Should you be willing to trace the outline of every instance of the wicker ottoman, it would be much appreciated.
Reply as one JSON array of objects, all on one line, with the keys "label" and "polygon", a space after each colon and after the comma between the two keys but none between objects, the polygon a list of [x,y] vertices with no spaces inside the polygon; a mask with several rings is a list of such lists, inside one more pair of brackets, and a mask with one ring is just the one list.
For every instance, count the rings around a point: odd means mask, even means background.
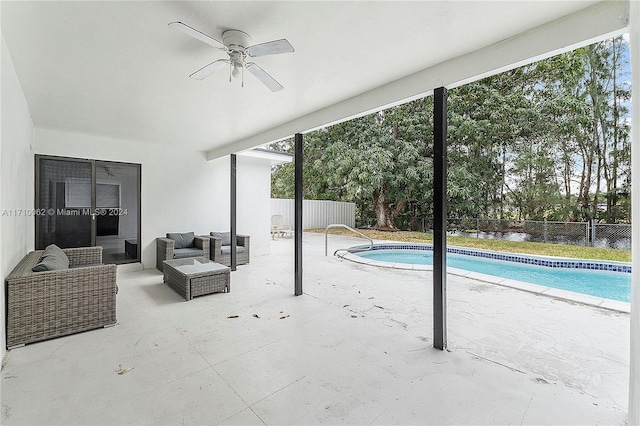
[{"label": "wicker ottoman", "polygon": [[209,294],[217,292],[230,292],[230,268],[205,258],[187,258],[183,259],[167,260],[163,261],[164,282],[166,283],[188,301],[197,296]]}]

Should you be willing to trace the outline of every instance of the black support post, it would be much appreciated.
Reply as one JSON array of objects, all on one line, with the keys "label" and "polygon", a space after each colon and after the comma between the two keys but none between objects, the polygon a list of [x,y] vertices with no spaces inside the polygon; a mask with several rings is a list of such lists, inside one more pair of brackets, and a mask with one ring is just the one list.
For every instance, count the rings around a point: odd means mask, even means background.
[{"label": "black support post", "polygon": [[230,157],[230,223],[231,245],[231,270],[236,272],[237,260],[237,254],[236,250],[237,244],[236,226],[237,214],[237,190],[236,169],[237,171],[236,162],[236,154],[231,154]]},{"label": "black support post", "polygon": [[294,210],[295,222],[294,266],[295,284],[295,290],[294,294],[297,296],[303,294],[302,285],[302,234],[302,220],[303,214],[302,210],[303,204],[303,136],[299,133],[295,135],[295,154],[294,158],[295,166],[295,186],[294,190],[295,194]]},{"label": "black support post", "polygon": [[446,312],[446,255],[447,251],[446,242],[447,206],[447,90],[443,86],[434,90],[434,189],[434,206],[433,247],[434,254],[433,263],[433,304],[434,348],[442,350],[446,349],[447,343]]}]

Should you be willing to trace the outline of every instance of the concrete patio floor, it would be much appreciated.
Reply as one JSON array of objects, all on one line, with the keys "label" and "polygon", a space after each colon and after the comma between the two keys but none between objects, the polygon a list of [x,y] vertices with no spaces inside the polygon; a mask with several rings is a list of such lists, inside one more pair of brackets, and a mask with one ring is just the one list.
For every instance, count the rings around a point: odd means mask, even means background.
[{"label": "concrete patio floor", "polygon": [[[392,270],[356,264],[324,255],[324,235],[308,233],[304,235],[304,296],[293,296],[293,239],[273,240],[271,256],[254,256],[249,264],[232,273],[231,293],[203,296],[187,302],[165,284],[159,271],[118,272],[118,325],[9,350],[2,371],[2,424],[549,424],[625,424],[627,400],[629,357],[629,315],[481,282],[468,277],[448,276],[448,352],[432,349],[431,273]],[[330,235],[330,250],[360,244],[362,240]]]}]

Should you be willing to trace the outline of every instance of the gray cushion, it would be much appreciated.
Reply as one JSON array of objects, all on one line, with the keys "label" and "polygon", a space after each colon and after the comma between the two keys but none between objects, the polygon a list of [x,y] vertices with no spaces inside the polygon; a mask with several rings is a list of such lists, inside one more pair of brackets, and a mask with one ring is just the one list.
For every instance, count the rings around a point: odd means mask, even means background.
[{"label": "gray cushion", "polygon": [[221,243],[222,246],[229,245],[231,244],[231,233],[229,232],[210,232],[210,235],[216,237],[221,238],[222,242]]},{"label": "gray cushion", "polygon": [[175,249],[174,252],[174,257],[175,259],[195,257],[203,257],[204,255],[204,251],[200,249],[194,248],[182,248],[180,249]]},{"label": "gray cushion", "polygon": [[32,272],[37,272],[59,270],[69,269],[69,259],[62,249],[53,244],[46,247],[42,255],[37,264],[32,267]]},{"label": "gray cushion", "polygon": [[190,248],[195,246],[195,237],[194,232],[189,232],[187,233],[166,233],[167,238],[171,239],[171,240],[175,241],[174,249]]},{"label": "gray cushion", "polygon": [[[231,252],[231,246],[229,245],[227,246],[222,246],[221,250],[221,254],[226,255],[230,254]],[[245,247],[241,246],[236,246],[236,253],[243,253],[246,251]]]}]

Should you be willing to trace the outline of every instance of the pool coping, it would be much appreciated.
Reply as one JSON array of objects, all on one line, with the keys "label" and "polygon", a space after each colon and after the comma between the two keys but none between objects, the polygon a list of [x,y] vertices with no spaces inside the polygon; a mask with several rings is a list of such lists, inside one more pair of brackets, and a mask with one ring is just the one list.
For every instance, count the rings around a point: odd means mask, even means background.
[{"label": "pool coping", "polygon": [[[623,313],[630,313],[630,303],[626,302],[578,293],[515,280],[451,267],[447,267],[447,274],[469,278],[479,281],[528,292],[538,295],[565,301],[578,303]],[[433,267],[429,265],[422,265],[388,262],[369,259],[355,255],[346,249],[340,249],[333,254],[339,258],[353,262],[370,266],[402,270],[423,271],[432,271]],[[425,244],[392,242],[376,243],[377,244],[404,246],[411,245],[429,246]],[[548,256],[546,257],[531,255],[532,258],[540,259],[545,258],[564,262],[565,258]],[[470,250],[467,248],[449,246],[448,248]],[[476,250],[480,252],[501,253],[485,250]],[[366,246],[354,246],[353,249]],[[623,263],[610,261],[606,263]]]}]

